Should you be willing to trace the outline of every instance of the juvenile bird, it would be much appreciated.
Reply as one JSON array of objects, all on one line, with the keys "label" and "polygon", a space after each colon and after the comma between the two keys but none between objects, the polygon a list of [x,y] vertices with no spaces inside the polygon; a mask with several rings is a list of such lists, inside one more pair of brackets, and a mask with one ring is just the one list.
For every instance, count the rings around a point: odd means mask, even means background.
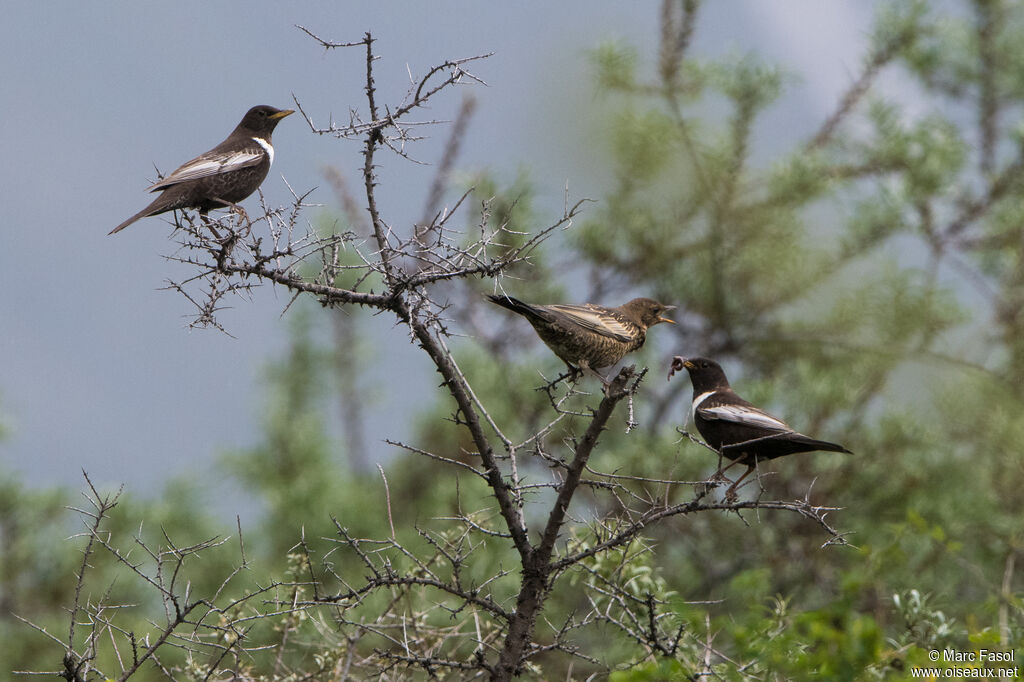
[{"label": "juvenile bird", "polygon": [[139,219],[177,209],[197,208],[204,217],[210,209],[234,207],[258,188],[269,172],[274,156],[274,149],[271,142],[272,132],[280,120],[295,112],[261,105],[251,108],[231,134],[216,147],[184,164],[168,176],[148,188],[152,192],[162,190],[161,194],[145,208],[113,229],[109,234],[118,232]]},{"label": "juvenile bird", "polygon": [[726,499],[733,499],[738,484],[754,470],[759,460],[772,459],[794,453],[816,451],[832,451],[853,454],[840,444],[814,439],[797,432],[783,421],[759,409],[735,393],[731,387],[722,368],[717,362],[704,358],[684,358],[676,355],[672,362],[669,378],[677,371],[684,368],[688,371],[693,387],[691,414],[696,427],[707,443],[731,460],[731,464],[717,472],[721,474],[735,463],[746,464],[749,469],[726,490]]},{"label": "juvenile bird", "polygon": [[[529,304],[505,295],[489,295],[490,301],[523,316],[529,321],[545,344],[568,365],[573,375],[588,368],[596,374],[598,369],[615,365],[628,353],[638,349],[644,344],[647,331],[651,326],[664,322],[675,323],[662,314],[675,308],[648,298],[636,298],[619,307],[606,307],[588,303],[580,305],[564,304],[541,305]],[[606,384],[608,380],[598,374]]]}]

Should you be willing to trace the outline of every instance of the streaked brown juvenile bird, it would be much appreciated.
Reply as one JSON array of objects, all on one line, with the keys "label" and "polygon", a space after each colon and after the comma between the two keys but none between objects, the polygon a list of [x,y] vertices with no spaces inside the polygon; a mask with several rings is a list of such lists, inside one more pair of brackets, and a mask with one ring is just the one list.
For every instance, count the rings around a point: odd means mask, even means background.
[{"label": "streaked brown juvenile bird", "polygon": [[[494,303],[522,315],[529,321],[545,344],[568,365],[573,374],[588,369],[597,374],[597,369],[615,365],[628,353],[638,349],[644,344],[647,331],[651,326],[664,322],[675,323],[662,314],[675,308],[648,298],[636,298],[619,307],[606,307],[593,304],[554,304],[546,305],[528,304],[506,295],[490,295],[489,299]],[[606,384],[608,379],[598,374]]]},{"label": "streaked brown juvenile bird", "polygon": [[839,444],[814,439],[797,432],[783,421],[761,410],[742,398],[733,391],[721,366],[715,361],[704,358],[685,358],[676,355],[672,362],[669,378],[677,371],[685,368],[689,374],[693,388],[691,415],[697,429],[708,444],[733,462],[719,471],[719,475],[735,463],[747,464],[748,469],[726,490],[726,499],[734,498],[736,487],[757,467],[757,462],[795,453],[815,451],[831,451],[852,454],[850,450]]},{"label": "streaked brown juvenile bird", "polygon": [[162,190],[161,194],[145,208],[113,229],[109,234],[116,233],[143,217],[152,216],[173,210],[187,208],[198,209],[204,217],[210,209],[233,207],[255,191],[267,176],[274,157],[274,149],[271,142],[272,132],[280,120],[295,112],[261,105],[251,108],[231,134],[216,147],[184,164],[168,176],[148,188],[152,192]]}]

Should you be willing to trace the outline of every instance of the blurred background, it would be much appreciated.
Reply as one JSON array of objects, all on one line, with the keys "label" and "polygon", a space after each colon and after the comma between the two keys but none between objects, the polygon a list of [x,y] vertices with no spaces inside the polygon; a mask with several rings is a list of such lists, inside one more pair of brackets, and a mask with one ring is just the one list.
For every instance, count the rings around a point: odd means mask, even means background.
[{"label": "blurred background", "polygon": [[[613,182],[588,53],[610,39],[639,46],[658,34],[659,5],[623,7],[616,3],[569,3],[537,12],[442,3],[428,7],[394,3],[309,3],[289,8],[270,2],[246,9],[197,3],[176,5],[110,5],[99,12],[75,5],[10,8],[3,28],[4,104],[3,148],[4,224],[9,226],[1,262],[6,282],[0,303],[5,327],[0,385],[9,435],[3,446],[5,463],[31,485],[78,484],[83,466],[99,480],[153,493],[164,479],[208,462],[218,449],[251,444],[260,418],[261,370],[288,344],[288,320],[278,318],[288,299],[268,288],[223,316],[228,335],[188,330],[189,302],[160,288],[183,271],[168,261],[170,226],[157,217],[118,238],[105,233],[152,198],[145,191],[159,168],[164,174],[222,140],[254,103],[293,109],[296,97],[318,125],[348,120],[350,107],[361,107],[364,66],[357,48],[328,54],[295,25],[337,42],[357,41],[368,30],[376,36],[381,93],[400,98],[410,80],[444,59],[495,53],[477,68],[490,87],[468,88],[478,105],[462,146],[457,172],[469,174],[485,169],[507,183],[524,174],[534,186],[539,211],[561,211],[566,185],[574,196],[600,199]],[[857,68],[870,22],[870,8],[822,10],[810,1],[798,12],[751,4],[741,13],[710,7],[695,41],[708,56],[761,50],[787,64],[802,78],[784,109],[773,113],[772,137],[787,135],[792,117],[823,113],[833,105]],[[339,208],[323,171],[330,166],[358,182],[360,142],[322,139],[295,116],[275,132],[276,158],[263,190],[272,205],[290,198],[284,179],[299,193],[317,187],[309,200],[324,204],[324,215]],[[434,171],[394,158],[382,163],[381,178],[395,226],[420,220]],[[391,361],[373,365],[374,378],[422,376],[403,339],[381,334]],[[438,127],[414,152],[426,163],[437,164],[448,131]],[[423,119],[453,119],[460,102],[451,97],[445,110],[424,111]],[[376,439],[368,444],[375,460],[389,453]],[[388,405],[407,393],[383,388]]]},{"label": "blurred background", "polygon": [[[802,498],[846,508],[829,518],[858,548],[820,550],[821,533],[799,519],[681,518],[652,531],[660,590],[678,595],[680,623],[713,616],[728,650],[759,660],[782,679],[821,669],[832,679],[895,677],[932,646],[1019,647],[1022,620],[1019,570],[1024,480],[1024,311],[1021,114],[1024,97],[1024,12],[1012,2],[840,3],[792,0],[700,5],[688,35],[674,3],[570,2],[528,9],[460,3],[304,3],[43,5],[8,7],[0,31],[4,75],[0,171],[5,248],[0,251],[0,430],[0,630],[16,664],[27,668],[54,647],[9,616],[59,623],[72,581],[74,518],[62,506],[76,504],[84,470],[102,489],[126,488],[122,523],[214,535],[234,533],[236,515],[261,536],[253,551],[275,572],[300,532],[331,534],[329,514],[350,519],[367,537],[382,533],[387,519],[358,516],[379,494],[377,462],[386,468],[406,522],[438,515],[455,494],[433,463],[399,452],[384,439],[457,448],[431,367],[391,319],[289,302],[289,294],[265,286],[219,316],[228,333],[188,327],[195,308],[166,284],[186,278],[164,217],[145,219],[112,238],[106,232],[147,203],[149,182],[224,139],[250,105],[301,106],[317,126],[364,111],[362,48],[326,51],[298,27],[339,43],[374,34],[379,97],[393,103],[442,60],[494,53],[471,69],[488,85],[468,85],[419,116],[448,122],[472,106],[451,172],[443,176],[444,204],[475,188],[458,222],[470,231],[485,200],[493,217],[528,232],[556,222],[567,201],[595,200],[506,290],[527,300],[618,303],[645,294],[679,306],[677,328],[657,327],[638,361],[651,367],[639,432],[608,434],[594,466],[657,478],[698,478],[714,471],[714,457],[681,439],[691,392],[685,377],[662,381],[673,353],[719,358],[740,394],[815,436],[845,443],[857,456],[819,455],[782,459],[764,481],[772,498]],[[560,365],[521,322],[481,302],[492,282],[450,289],[460,362],[486,392],[498,418],[535,425],[549,406],[534,389]],[[317,230],[359,229],[361,217],[341,205],[346,192],[359,196],[361,142],[316,135],[298,115],[275,130],[275,164],[261,190],[270,206],[312,189],[304,220]],[[430,192],[452,128],[438,124],[408,151],[420,164],[392,155],[378,156],[381,208],[392,227],[406,234],[430,212]]]}]

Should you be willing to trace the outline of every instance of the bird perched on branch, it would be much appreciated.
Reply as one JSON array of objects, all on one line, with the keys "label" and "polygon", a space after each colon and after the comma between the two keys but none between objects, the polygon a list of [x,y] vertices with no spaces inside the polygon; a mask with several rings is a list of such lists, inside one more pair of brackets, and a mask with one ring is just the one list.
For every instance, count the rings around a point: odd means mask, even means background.
[{"label": "bird perched on branch", "polygon": [[759,409],[735,393],[731,387],[722,368],[717,362],[704,358],[686,358],[675,356],[668,377],[684,368],[688,371],[693,386],[692,417],[697,429],[708,444],[733,462],[715,474],[719,475],[736,463],[746,464],[749,469],[726,490],[726,499],[733,499],[738,484],[753,471],[760,460],[772,459],[794,453],[816,451],[831,451],[852,454],[850,450],[839,444],[814,439],[797,432],[783,421]]},{"label": "bird perched on branch", "polygon": [[274,151],[271,141],[272,132],[281,119],[295,112],[261,105],[250,109],[230,135],[216,147],[184,164],[168,176],[148,188],[152,192],[162,190],[161,194],[145,208],[113,229],[109,234],[118,232],[139,219],[173,210],[189,208],[198,209],[204,217],[210,209],[232,207],[241,211],[237,204],[255,191],[266,177],[273,161]]},{"label": "bird perched on branch", "polygon": [[[675,308],[648,298],[636,298],[619,307],[606,307],[588,303],[580,305],[562,304],[543,305],[529,304],[505,295],[489,295],[490,301],[523,316],[529,321],[545,344],[568,365],[572,375],[588,369],[597,374],[597,369],[615,365],[628,353],[638,349],[644,344],[647,331],[651,326],[664,322],[675,323],[662,314]],[[606,385],[608,379],[598,374]]]}]

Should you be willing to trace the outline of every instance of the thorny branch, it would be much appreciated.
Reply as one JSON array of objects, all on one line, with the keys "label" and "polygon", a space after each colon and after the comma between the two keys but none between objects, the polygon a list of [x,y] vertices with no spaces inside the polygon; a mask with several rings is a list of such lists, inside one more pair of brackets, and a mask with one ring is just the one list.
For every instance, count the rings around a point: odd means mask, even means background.
[{"label": "thorny branch", "polygon": [[[383,147],[407,159],[415,131],[436,121],[410,121],[408,117],[450,87],[483,81],[466,69],[482,57],[444,61],[414,80],[396,105],[383,105],[376,81],[372,35],[352,43],[329,42],[299,27],[326,49],[364,47],[366,112],[350,111],[348,124],[317,127],[297,97],[296,104],[314,133],[342,138],[363,137],[362,193],[370,230],[318,233],[304,221],[310,193],[294,193],[291,206],[276,209],[260,198],[261,213],[252,220],[226,216],[210,224],[189,213],[175,215],[178,250],[169,258],[190,268],[192,275],[168,285],[195,306],[193,325],[224,329],[217,318],[231,297],[249,298],[258,285],[283,286],[292,301],[308,296],[327,307],[360,306],[392,314],[431,361],[454,405],[452,421],[469,436],[473,451],[452,453],[393,443],[484,482],[496,507],[462,511],[441,518],[445,532],[418,529],[412,542],[394,524],[387,478],[381,468],[391,536],[375,540],[356,538],[337,520],[333,549],[319,557],[304,536],[292,551],[293,571],[289,580],[236,587],[248,567],[244,554],[213,596],[195,597],[187,578],[186,562],[224,546],[219,538],[180,548],[165,534],[160,547],[136,537],[143,561],[121,548],[102,527],[118,497],[102,497],[91,484],[88,538],[78,582],[61,677],[78,682],[100,674],[125,681],[149,662],[171,678],[170,669],[186,663],[163,663],[161,650],[185,651],[192,673],[209,680],[218,669],[237,673],[265,647],[276,647],[273,670],[284,671],[287,651],[300,646],[292,636],[305,620],[334,651],[307,680],[329,672],[337,680],[356,674],[396,680],[411,668],[433,677],[446,668],[504,681],[524,672],[541,656],[558,651],[597,669],[607,664],[574,646],[571,634],[597,623],[611,623],[651,655],[674,657],[685,632],[665,630],[665,602],[660,597],[632,595],[619,577],[609,577],[592,568],[592,560],[642,541],[643,530],[666,519],[713,511],[774,510],[796,513],[817,524],[830,537],[826,544],[845,544],[844,535],[824,520],[831,508],[800,501],[707,501],[708,483],[645,478],[594,470],[589,461],[620,402],[631,405],[646,370],[621,369],[593,409],[584,406],[591,397],[570,386],[559,396],[556,381],[545,388],[555,415],[520,442],[514,442],[476,394],[449,348],[448,303],[438,285],[477,278],[500,279],[513,265],[528,264],[534,251],[556,231],[572,226],[584,202],[566,203],[564,214],[528,236],[489,222],[487,212],[472,237],[453,228],[451,219],[473,192],[463,193],[450,208],[440,208],[446,181],[440,174],[428,200],[425,223],[397,229],[377,202],[378,152]],[[101,551],[161,599],[165,620],[142,637],[116,625],[120,607],[107,596],[95,603],[81,603],[88,566]],[[544,605],[559,577],[573,570],[585,575],[590,610],[555,624],[544,618]],[[688,46],[698,3],[686,1],[677,19],[668,6],[662,68],[667,81],[675,77],[672,64]],[[580,487],[610,496],[618,513],[586,522],[569,514]],[[690,502],[668,505],[636,492],[632,484],[691,485],[697,493]],[[116,641],[120,673],[100,672],[93,664],[101,636]],[[483,579],[471,568],[490,553],[501,553],[494,545],[504,545],[515,568],[500,566]],[[581,434],[568,445],[566,458],[553,456],[548,442],[557,427]],[[553,482],[534,482],[518,468],[523,457],[542,470],[549,465]],[[448,175],[462,133],[451,137],[440,173]],[[594,536],[585,546],[559,544],[568,530]],[[277,635],[258,634],[257,626],[270,619]],[[75,628],[84,622],[90,633],[79,640]],[[355,563],[363,579],[340,567]],[[464,105],[460,130],[472,107]],[[532,534],[527,519],[540,520]]]},{"label": "thorny branch", "polygon": [[[214,604],[239,573],[240,568],[227,576],[211,599],[194,597],[184,576],[186,563],[225,544],[227,540],[215,538],[179,548],[165,532],[162,536],[166,546],[157,547],[138,534],[132,541],[145,557],[139,561],[131,556],[134,551],[121,549],[106,527],[121,494],[105,495],[99,492],[87,474],[83,472],[88,490],[86,508],[74,508],[86,524],[86,531],[76,536],[86,538],[82,564],[76,575],[75,597],[68,640],[64,642],[63,669],[52,673],[69,681],[80,682],[95,679],[128,680],[149,664],[171,677],[171,673],[161,661],[161,650],[181,648],[206,658],[213,657],[209,672],[221,667],[230,654],[236,664],[238,656],[257,649],[246,644],[246,616],[224,620],[223,615],[235,612],[284,586],[280,582],[245,590],[219,605]],[[99,600],[82,600],[90,573],[98,563],[111,559],[146,589],[156,594],[164,607],[164,623],[152,622],[152,629],[144,634],[125,630],[117,624],[124,612],[137,608],[137,604],[117,603],[112,596],[118,586],[116,582],[108,586]],[[114,651],[117,671],[100,667],[100,652],[103,641],[109,641]],[[46,629],[26,620],[30,626],[49,636]],[[83,637],[77,636],[79,626],[88,630]]]}]

